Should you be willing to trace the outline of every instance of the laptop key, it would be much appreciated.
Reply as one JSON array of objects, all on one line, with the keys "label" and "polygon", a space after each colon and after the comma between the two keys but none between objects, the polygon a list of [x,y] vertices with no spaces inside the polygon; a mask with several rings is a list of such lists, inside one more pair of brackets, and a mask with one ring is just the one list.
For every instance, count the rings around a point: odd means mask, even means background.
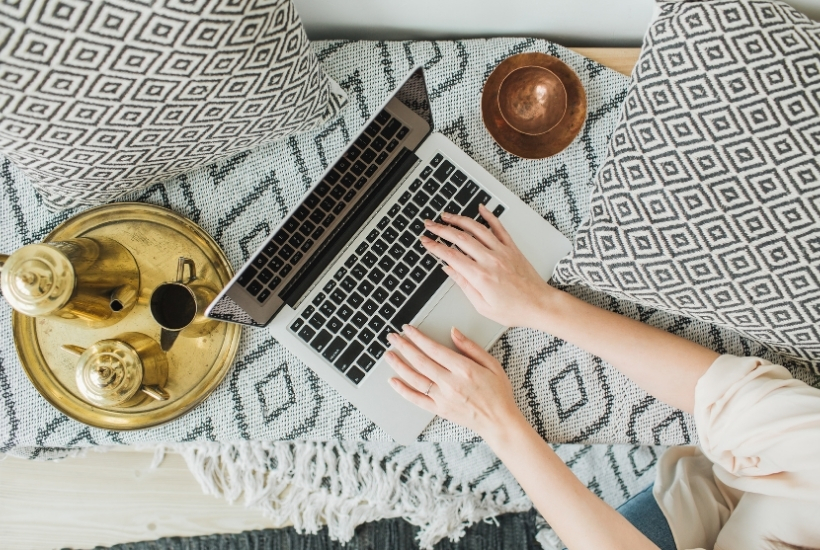
[{"label": "laptop key", "polygon": [[342,329],[341,335],[349,340],[353,339],[356,335],[358,331],[352,324],[348,324]]},{"label": "laptop key", "polygon": [[348,343],[345,340],[337,336],[333,340],[325,349],[322,354],[328,361],[333,362],[338,356]]},{"label": "laptop key", "polygon": [[391,224],[394,227],[399,231],[403,231],[407,226],[409,222],[404,216],[398,214]]},{"label": "laptop key", "polygon": [[353,165],[351,169],[351,173],[355,174],[357,176],[361,176],[365,171],[368,165],[361,160],[363,159],[358,159]]},{"label": "laptop key", "polygon": [[375,121],[378,122],[380,125],[384,125],[389,119],[390,121],[391,116],[387,111],[383,110],[377,115],[376,114]]},{"label": "laptop key", "polygon": [[368,296],[372,291],[373,293],[374,288],[373,284],[367,280],[363,280],[359,285],[358,289],[359,293],[364,296]]},{"label": "laptop key", "polygon": [[296,251],[293,255],[290,260],[291,264],[295,265],[301,260],[303,256],[302,252]]},{"label": "laptop key", "polygon": [[405,296],[399,292],[394,292],[389,299],[392,304],[396,307],[400,307],[406,300]]},{"label": "laptop key", "polygon": [[384,127],[381,132],[381,135],[388,139],[392,139],[401,128],[401,123],[395,119],[391,119]]},{"label": "laptop key", "polygon": [[356,182],[354,185],[355,189],[361,189],[367,182],[367,178],[365,177],[360,177]]},{"label": "laptop key", "polygon": [[344,173],[350,166],[350,162],[345,158],[340,158],[335,167],[340,173]]},{"label": "laptop key", "polygon": [[419,267],[415,267],[411,272],[410,276],[415,282],[419,283],[424,280],[427,274],[423,269]]},{"label": "laptop key", "polygon": [[368,235],[367,237],[367,241],[373,243],[374,240],[378,238],[379,232],[377,229],[373,229]]},{"label": "laptop key", "polygon": [[417,238],[414,235],[407,231],[405,231],[399,239],[399,242],[406,247],[411,247]]},{"label": "laptop key", "polygon": [[303,319],[308,319],[315,311],[315,310],[314,306],[310,305],[308,305],[303,311],[301,315]]},{"label": "laptop key", "polygon": [[366,374],[366,373],[361,370],[356,366],[352,366],[345,374],[354,384],[358,384],[362,381]]},{"label": "laptop key", "polygon": [[455,167],[450,161],[444,160],[436,170],[432,177],[436,178],[439,182],[443,183],[449,178],[455,169]]},{"label": "laptop key", "polygon": [[306,342],[308,342],[315,336],[316,332],[309,326],[305,326],[299,331],[298,336]]},{"label": "laptop key", "polygon": [[383,304],[379,310],[378,314],[386,319],[390,319],[395,314],[396,310],[394,307],[389,304]]},{"label": "laptop key", "polygon": [[345,200],[349,202],[355,195],[356,191],[350,188],[355,185],[356,180],[356,176],[352,173],[347,173],[342,179],[342,183],[348,190],[345,196]]},{"label": "laptop key", "polygon": [[324,231],[324,227],[317,227],[317,228],[313,233],[311,236],[314,239],[319,239],[323,233]]},{"label": "laptop key", "polygon": [[289,264],[285,264],[279,272],[282,277],[284,277],[288,275],[292,269],[292,266]]},{"label": "laptop key", "polygon": [[384,216],[378,223],[377,225],[378,229],[383,230],[388,226],[390,222],[390,218],[386,216]]},{"label": "laptop key", "polygon": [[373,176],[378,169],[378,165],[376,164],[371,164],[367,169],[365,173],[365,176],[369,177]]},{"label": "laptop key", "polygon": [[353,269],[352,267],[351,273],[353,276],[360,280],[367,274],[367,269],[363,266],[361,264],[357,264]]},{"label": "laptop key", "polygon": [[482,190],[480,190],[471,203],[463,210],[462,215],[467,217],[474,218],[478,215],[478,208],[480,204],[486,204],[490,201],[491,197],[489,194]]},{"label": "laptop key", "polygon": [[254,281],[249,284],[246,289],[252,296],[255,296],[262,290],[263,286],[259,281],[254,280]]},{"label": "laptop key", "polygon": [[268,285],[269,288],[272,289],[276,288],[278,286],[282,279],[278,276],[274,276],[273,278]]},{"label": "laptop key", "polygon": [[380,152],[384,148],[387,143],[382,137],[376,137],[371,144],[371,146],[375,151]]},{"label": "laptop key", "polygon": [[290,327],[291,331],[296,332],[303,326],[304,322],[304,320],[298,317]]},{"label": "laptop key", "polygon": [[[395,150],[399,143],[398,139],[393,139],[386,147],[387,152],[391,152]],[[402,131],[400,131],[397,135],[400,139],[404,137],[403,135],[400,135]]]},{"label": "laptop key", "polygon": [[399,140],[403,139],[407,134],[410,130],[408,128],[403,126],[397,133],[396,136]]},{"label": "laptop key", "polygon": [[365,253],[367,249],[367,243],[365,242],[361,242],[355,251],[357,255],[361,255]]},{"label": "laptop key", "polygon": [[357,312],[352,316],[351,322],[359,328],[363,327],[367,320],[367,317],[361,312]]},{"label": "laptop key", "polygon": [[432,160],[431,159],[430,163],[433,167],[437,167],[443,159],[443,156],[440,154],[436,154]]},{"label": "laptop key", "polygon": [[471,180],[455,195],[455,201],[464,207],[469,202],[471,198],[478,190],[478,186]]},{"label": "laptop key", "polygon": [[325,301],[320,307],[319,310],[324,316],[329,317],[335,312],[336,306],[329,301]]},{"label": "laptop key", "polygon": [[434,209],[438,210],[442,210],[448,202],[440,195],[436,195],[432,200],[431,198],[430,204]]},{"label": "laptop key", "polygon": [[391,346],[387,338],[391,333],[397,333],[396,329],[395,329],[389,325],[378,335],[377,340],[379,341],[386,347]]},{"label": "laptop key", "polygon": [[456,170],[451,177],[450,181],[456,184],[456,186],[461,187],[467,179],[467,177],[462,171]]},{"label": "laptop key", "polygon": [[280,258],[279,257],[275,257],[271,259],[271,260],[268,264],[269,268],[275,271],[279,271],[280,268],[284,265],[284,261]]},{"label": "laptop key", "polygon": [[388,227],[383,231],[382,236],[388,243],[393,243],[399,235],[397,231],[392,227]]},{"label": "laptop key", "polygon": [[404,278],[410,270],[404,263],[400,262],[393,268],[393,273],[400,279]]},{"label": "laptop key", "polygon": [[428,270],[432,268],[432,267],[436,265],[436,258],[429,254],[426,254],[421,260],[421,266]]},{"label": "laptop key", "polygon": [[378,261],[378,257],[371,253],[372,252],[367,252],[363,258],[362,259],[362,263],[363,263],[368,267],[373,267],[376,263]]},{"label": "laptop key", "polygon": [[409,280],[406,280],[400,285],[399,289],[405,294],[409,296],[414,292],[416,288],[416,284]]},{"label": "laptop key", "polygon": [[398,285],[398,279],[391,275],[388,275],[385,279],[383,285],[390,291],[394,290]]},{"label": "laptop key", "polygon": [[456,189],[452,184],[448,182],[442,187],[440,191],[442,195],[443,195],[448,199],[453,197],[457,190]]},{"label": "laptop key", "polygon": [[378,306],[373,300],[369,299],[363,303],[362,310],[366,315],[371,316],[377,312]]},{"label": "laptop key", "polygon": [[300,249],[303,252],[308,252],[314,243],[313,239],[308,238]]},{"label": "laptop key", "polygon": [[340,202],[334,207],[333,212],[335,214],[339,214],[343,211],[346,206],[346,203],[342,201],[343,202]]},{"label": "laptop key", "polygon": [[422,191],[418,191],[413,198],[413,202],[414,202],[420,207],[425,205],[429,199],[428,195]]},{"label": "laptop key", "polygon": [[352,291],[355,287],[356,286],[356,282],[352,277],[348,276],[349,277],[346,277],[342,280],[341,285],[344,290],[348,292]]},{"label": "laptop key", "polygon": [[426,192],[431,195],[435,194],[439,188],[439,184],[433,179],[428,179],[424,184],[422,188]]},{"label": "laptop key", "polygon": [[367,349],[368,354],[372,355],[377,360],[381,358],[385,351],[385,348],[378,342],[373,342]]},{"label": "laptop key", "polygon": [[352,268],[356,263],[358,259],[359,258],[355,255],[351,255],[345,262],[345,266],[349,268]]},{"label": "laptop key", "polygon": [[392,217],[396,216],[399,212],[401,208],[400,204],[395,204],[389,209],[388,214],[391,218]]},{"label": "laptop key", "polygon": [[270,281],[273,276],[273,274],[270,270],[266,269],[264,269],[259,272],[258,277],[259,281],[265,284],[266,284]]},{"label": "laptop key", "polygon": [[414,192],[418,190],[421,187],[422,183],[421,179],[415,179],[413,183],[409,186],[409,191]]},{"label": "laptop key", "polygon": [[421,175],[421,178],[425,179],[429,177],[433,172],[433,170],[430,166],[426,166],[423,170],[420,175]]},{"label": "laptop key", "polygon": [[360,155],[361,151],[360,149],[355,146],[351,146],[346,153],[345,156],[348,160],[353,161]]},{"label": "laptop key", "polygon": [[326,320],[321,314],[315,313],[308,322],[317,329],[320,329],[324,324]]},{"label": "laptop key", "polygon": [[332,300],[337,304],[343,303],[348,296],[338,288],[331,293],[330,298]]},{"label": "laptop key", "polygon": [[354,364],[354,362],[360,353],[364,350],[364,346],[361,343],[353,341],[348,346],[335,362],[335,366],[340,370],[344,372]]},{"label": "laptop key", "polygon": [[361,295],[354,291],[350,295],[346,301],[354,308],[358,308],[360,304],[365,300]]},{"label": "laptop key", "polygon": [[419,261],[420,257],[415,251],[411,250],[404,255],[403,261],[410,266],[413,266]]},{"label": "laptop key", "polygon": [[334,279],[338,281],[345,277],[347,273],[347,269],[343,267],[342,267],[340,268],[339,268],[334,276]]},{"label": "laptop key", "polygon": [[382,328],[385,324],[385,322],[380,316],[376,315],[369,321],[368,325],[374,332],[378,333]]},{"label": "laptop key", "polygon": [[326,327],[334,333],[336,333],[342,328],[343,324],[338,318],[334,317],[328,321]]},{"label": "laptop key", "polygon": [[384,161],[388,158],[389,154],[387,151],[382,151],[384,152],[380,153],[376,160],[376,163],[380,165],[384,163]]},{"label": "laptop key", "polygon": [[245,288],[253,279],[257,273],[257,269],[253,267],[247,267],[243,272],[238,279],[239,284]]},{"label": "laptop key", "polygon": [[406,216],[411,219],[415,218],[419,211],[419,207],[418,207],[413,203],[409,203],[402,209],[402,213]]},{"label": "laptop key", "polygon": [[394,326],[399,327],[411,322],[413,318],[447,279],[447,275],[440,267],[436,267],[407,301],[404,305],[397,313],[392,320]]},{"label": "laptop key", "polygon": [[304,201],[304,203],[308,208],[312,209],[316,207],[319,203],[320,202],[320,198],[315,193],[311,193]]},{"label": "laptop key", "polygon": [[367,344],[372,341],[374,337],[374,333],[367,329],[363,329],[359,334],[358,337],[363,343]]},{"label": "laptop key", "polygon": [[421,242],[420,240],[416,240],[412,248],[414,251],[420,255],[426,254],[427,252],[424,246]]},{"label": "laptop key", "polygon": [[379,132],[380,128],[378,124],[371,122],[371,124],[369,124],[365,130],[366,134],[372,137],[377,135]]},{"label": "laptop key", "polygon": [[334,186],[329,195],[337,200],[341,199],[344,195],[346,191],[346,190],[342,184]]},{"label": "laptop key", "polygon": [[355,141],[354,144],[360,149],[364,149],[370,142],[370,138],[364,135],[360,135]]},{"label": "laptop key", "polygon": [[264,268],[268,261],[266,257],[262,254],[260,254],[253,260],[252,265],[256,267],[256,268]]},{"label": "laptop key", "polygon": [[388,247],[386,243],[379,239],[371,246],[371,249],[378,254],[382,255],[386,252]]},{"label": "laptop key", "polygon": [[363,353],[356,362],[356,365],[362,369],[367,373],[375,364],[375,360]]},{"label": "laptop key", "polygon": [[427,208],[424,208],[419,216],[420,220],[432,220],[436,217],[436,212],[429,207],[425,207]]},{"label": "laptop key", "polygon": [[376,302],[381,303],[385,302],[389,296],[389,292],[383,288],[380,287],[374,292],[372,297]]},{"label": "laptop key", "polygon": [[416,218],[410,223],[409,228],[412,233],[417,236],[424,230],[424,224],[421,219]]},{"label": "laptop key", "polygon": [[445,212],[447,212],[451,214],[459,214],[461,210],[460,206],[456,203],[452,201],[446,205],[444,209]]},{"label": "laptop key", "polygon": [[387,256],[381,258],[378,264],[380,268],[387,272],[391,270],[395,264],[394,260]]},{"label": "laptop key", "polygon": [[375,284],[379,284],[384,277],[384,273],[382,273],[377,267],[373,267],[373,271],[367,274],[367,278],[371,280]]},{"label": "laptop key", "polygon": [[262,290],[257,297],[257,300],[261,303],[262,303],[270,296],[271,292],[270,290],[266,288],[266,289]]},{"label": "laptop key", "polygon": [[338,310],[337,314],[342,320],[347,321],[353,313],[353,309],[352,309],[346,304],[342,304]]},{"label": "laptop key", "polygon": [[326,293],[330,292],[335,288],[336,284],[335,280],[331,280],[327,282],[323,288],[323,291]]},{"label": "laptop key", "polygon": [[336,203],[331,197],[325,197],[320,204],[320,208],[321,208],[326,212],[331,212]]},{"label": "laptop key", "polygon": [[388,253],[392,257],[397,260],[401,258],[406,250],[399,243],[395,243],[391,248]]},{"label": "laptop key", "polygon": [[505,208],[503,205],[500,204],[496,206],[496,207],[493,211],[493,215],[497,217],[498,217],[504,212]]},{"label": "laptop key", "polygon": [[318,225],[319,224],[323,221],[325,214],[320,210],[315,210],[311,213],[310,218],[310,220],[314,223]]}]

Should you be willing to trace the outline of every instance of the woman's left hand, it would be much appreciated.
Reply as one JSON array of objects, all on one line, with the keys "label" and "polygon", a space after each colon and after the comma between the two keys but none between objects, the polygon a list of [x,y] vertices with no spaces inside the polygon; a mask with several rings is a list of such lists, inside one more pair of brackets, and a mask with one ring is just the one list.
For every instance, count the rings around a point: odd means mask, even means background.
[{"label": "woman's left hand", "polygon": [[391,334],[388,339],[400,356],[389,350],[385,358],[401,378],[392,378],[390,382],[394,389],[407,400],[432,413],[473,430],[485,439],[492,439],[522,415],[515,402],[511,384],[502,366],[494,357],[454,328],[450,332],[458,353],[432,340],[414,327],[405,325],[403,335]]}]

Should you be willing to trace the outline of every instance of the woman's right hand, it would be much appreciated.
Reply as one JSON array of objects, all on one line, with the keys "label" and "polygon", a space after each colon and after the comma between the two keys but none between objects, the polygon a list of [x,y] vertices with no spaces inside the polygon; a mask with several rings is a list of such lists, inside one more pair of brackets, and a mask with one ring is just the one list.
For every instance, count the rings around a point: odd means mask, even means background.
[{"label": "woman's right hand", "polygon": [[546,283],[520,251],[500,222],[487,208],[481,205],[478,210],[490,227],[486,227],[471,218],[445,213],[441,217],[449,226],[425,220],[426,229],[459,247],[460,251],[425,237],[420,238],[426,249],[449,265],[443,269],[464,292],[479,313],[503,325],[536,327],[538,317],[546,308],[550,296],[557,291]]}]

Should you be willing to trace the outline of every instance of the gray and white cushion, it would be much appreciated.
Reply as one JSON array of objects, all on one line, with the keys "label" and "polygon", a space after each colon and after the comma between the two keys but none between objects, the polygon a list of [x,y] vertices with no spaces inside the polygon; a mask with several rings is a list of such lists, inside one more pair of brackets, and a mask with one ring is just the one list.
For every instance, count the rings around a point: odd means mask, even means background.
[{"label": "gray and white cushion", "polygon": [[20,0],[0,3],[0,152],[23,170],[49,207],[57,209],[108,202],[135,190],[261,144],[313,128],[337,114],[345,100],[345,93],[321,70],[291,0],[160,0],[153,2],[133,0]]},{"label": "gray and white cushion", "polygon": [[662,2],[660,14],[647,34],[620,122],[612,136],[607,158],[597,174],[590,215],[578,232],[573,253],[558,265],[556,280],[566,284],[581,283],[617,296],[734,329],[780,352],[820,366],[820,26],[780,1]]}]

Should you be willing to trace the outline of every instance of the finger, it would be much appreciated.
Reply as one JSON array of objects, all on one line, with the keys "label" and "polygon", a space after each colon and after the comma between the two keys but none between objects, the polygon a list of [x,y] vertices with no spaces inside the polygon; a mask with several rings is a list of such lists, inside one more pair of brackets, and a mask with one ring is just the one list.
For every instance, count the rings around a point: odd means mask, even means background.
[{"label": "finger", "polygon": [[451,266],[445,266],[443,270],[461,289],[474,306],[482,305],[486,305],[486,302],[480,292],[462,275]]},{"label": "finger", "polygon": [[401,380],[396,378],[388,379],[391,387],[405,399],[415,405],[427,411],[436,414],[436,405],[433,399],[411,388]]},{"label": "finger", "polygon": [[[500,221],[485,205],[481,204],[479,207],[479,212],[489,225],[492,232],[500,242],[508,246],[515,246],[513,239],[511,237]],[[479,226],[483,227],[480,223]]]},{"label": "finger", "polygon": [[460,229],[447,225],[440,224],[427,220],[425,223],[425,228],[437,235],[455,244],[464,252],[477,261],[486,258],[489,252],[487,247],[470,234]]},{"label": "finger", "polygon": [[455,266],[463,273],[476,268],[476,264],[474,260],[466,255],[462,252],[426,237],[422,235],[420,238],[422,245],[435,256],[450,265]]},{"label": "finger", "polygon": [[422,353],[427,357],[451,371],[457,370],[462,371],[468,367],[468,360],[461,354],[446,347],[431,339],[416,328],[406,324],[403,329],[407,339]]},{"label": "finger", "polygon": [[388,340],[393,347],[400,353],[404,362],[431,381],[438,383],[448,374],[447,368],[436,362],[406,338],[399,334],[392,333],[388,336]]},{"label": "finger", "polygon": [[407,385],[412,388],[423,393],[430,387],[432,381],[427,377],[421,374],[416,370],[411,367],[400,357],[394,351],[389,351],[384,355],[390,365]]},{"label": "finger", "polygon": [[498,248],[501,243],[491,230],[469,217],[443,212],[442,217],[447,223],[460,228],[472,235],[482,244],[486,247],[493,250]]},{"label": "finger", "polygon": [[497,362],[494,357],[481,347],[462,333],[454,326],[451,330],[451,337],[453,342],[462,354],[477,363],[491,370],[497,370]]}]

